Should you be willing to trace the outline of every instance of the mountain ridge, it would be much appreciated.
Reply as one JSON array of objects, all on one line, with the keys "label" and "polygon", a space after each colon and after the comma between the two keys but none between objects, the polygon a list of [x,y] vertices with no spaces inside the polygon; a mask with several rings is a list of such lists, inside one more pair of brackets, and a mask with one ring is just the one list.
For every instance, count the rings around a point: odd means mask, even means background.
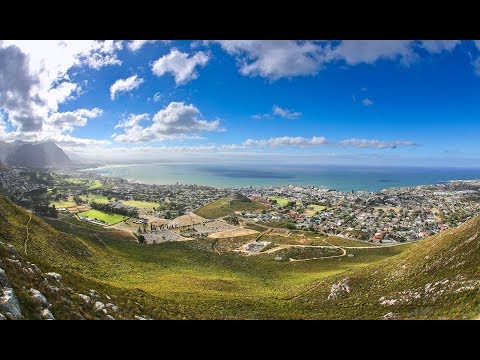
[{"label": "mountain ridge", "polygon": [[71,164],[70,158],[66,155],[64,151],[53,142],[49,141],[39,142],[32,142],[18,141],[18,140],[12,143],[0,142],[0,161],[1,161],[8,165],[24,167],[39,168],[62,166]]}]

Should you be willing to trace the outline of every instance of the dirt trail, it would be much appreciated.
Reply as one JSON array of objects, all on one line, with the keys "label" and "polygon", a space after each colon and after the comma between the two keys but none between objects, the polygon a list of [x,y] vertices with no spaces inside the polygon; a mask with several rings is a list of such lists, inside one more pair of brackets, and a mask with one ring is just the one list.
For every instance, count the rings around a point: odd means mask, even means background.
[{"label": "dirt trail", "polygon": [[24,249],[25,255],[28,255],[27,248],[27,243],[29,239],[29,225],[32,219],[32,215],[33,214],[29,213],[29,219],[26,225],[26,237],[24,243]]}]

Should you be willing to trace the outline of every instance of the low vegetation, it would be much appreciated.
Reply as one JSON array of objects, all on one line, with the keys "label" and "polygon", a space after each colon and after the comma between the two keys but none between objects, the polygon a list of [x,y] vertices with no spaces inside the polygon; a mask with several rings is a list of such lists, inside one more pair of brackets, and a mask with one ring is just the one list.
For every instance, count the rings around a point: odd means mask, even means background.
[{"label": "low vegetation", "polygon": [[228,216],[234,215],[236,211],[242,212],[249,211],[261,210],[265,209],[265,206],[259,202],[253,201],[241,195],[237,195],[237,196],[221,198],[195,211],[195,214],[207,219],[213,219]]},{"label": "low vegetation", "polygon": [[[476,218],[459,227],[421,241],[393,247],[346,249],[348,256],[332,257],[341,254],[339,249],[286,250],[281,261],[275,260],[279,253],[245,256],[231,251],[244,242],[254,241],[254,236],[237,239],[209,239],[148,245],[139,244],[127,233],[85,226],[81,223],[50,220],[50,225],[34,215],[29,222],[30,215],[4,198],[0,198],[0,239],[5,245],[0,249],[1,267],[5,270],[21,303],[24,318],[38,318],[38,312],[28,293],[22,289],[34,287],[45,293],[52,305],[51,310],[56,319],[79,318],[105,318],[104,314],[86,306],[76,294],[86,294],[91,289],[109,296],[118,307],[115,318],[132,318],[139,316],[160,319],[196,318],[201,319],[234,319],[393,318],[470,318],[478,316],[478,304],[480,300],[480,218]],[[9,255],[6,245],[14,245],[22,266],[27,266],[26,260],[36,264],[43,272],[54,271],[62,275],[64,284],[58,296],[42,286],[43,278],[31,276],[6,259]],[[303,233],[307,241],[327,241],[340,247],[362,242],[338,238],[321,236],[317,239],[309,233]],[[307,257],[325,255],[326,259],[298,262],[282,261],[284,257]],[[29,240],[25,245],[27,223],[29,223]],[[293,232],[294,238],[302,238],[301,232]],[[67,295],[67,287],[74,292]],[[28,255],[23,251],[26,245]],[[71,299],[67,303],[62,298]]]}]

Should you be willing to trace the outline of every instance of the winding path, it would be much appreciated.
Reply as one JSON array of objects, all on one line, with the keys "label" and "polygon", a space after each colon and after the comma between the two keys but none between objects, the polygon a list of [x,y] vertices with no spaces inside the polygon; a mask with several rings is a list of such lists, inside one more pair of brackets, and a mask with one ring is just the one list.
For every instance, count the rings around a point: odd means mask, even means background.
[{"label": "winding path", "polygon": [[32,213],[29,213],[29,219],[26,225],[26,237],[24,243],[24,249],[25,255],[28,255],[27,248],[27,243],[29,239],[29,225],[32,219]]}]

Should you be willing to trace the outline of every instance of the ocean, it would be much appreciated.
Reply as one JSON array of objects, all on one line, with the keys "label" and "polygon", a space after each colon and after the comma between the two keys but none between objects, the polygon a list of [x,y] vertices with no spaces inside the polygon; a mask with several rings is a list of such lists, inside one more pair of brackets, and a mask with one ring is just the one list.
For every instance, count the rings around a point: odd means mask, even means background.
[{"label": "ocean", "polygon": [[192,184],[222,187],[273,186],[293,184],[345,191],[379,191],[386,188],[442,183],[451,180],[463,180],[480,179],[480,168],[444,168],[422,167],[374,167],[305,165],[241,164],[209,163],[155,163],[146,164],[110,165],[84,170],[105,176],[122,178],[131,181],[149,184]]}]

